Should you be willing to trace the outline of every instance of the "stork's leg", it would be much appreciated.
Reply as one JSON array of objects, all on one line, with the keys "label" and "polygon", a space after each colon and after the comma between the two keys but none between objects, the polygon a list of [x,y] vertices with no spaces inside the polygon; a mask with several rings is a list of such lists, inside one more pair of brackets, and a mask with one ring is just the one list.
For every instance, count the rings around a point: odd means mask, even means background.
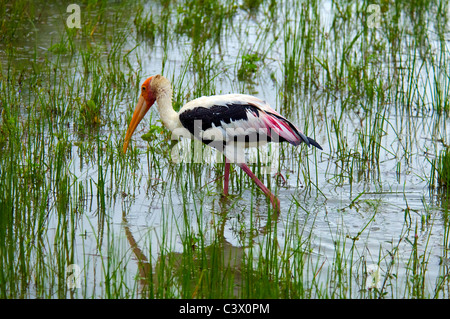
[{"label": "stork's leg", "polygon": [[265,194],[270,200],[275,210],[278,212],[280,211],[280,203],[279,199],[270,192],[270,191],[256,176],[245,163],[240,163],[242,164],[238,164],[245,173],[252,178],[252,179],[256,184]]},{"label": "stork's leg", "polygon": [[224,181],[223,194],[224,196],[228,196],[229,179],[230,167],[230,163],[226,157],[225,159],[225,166]]}]

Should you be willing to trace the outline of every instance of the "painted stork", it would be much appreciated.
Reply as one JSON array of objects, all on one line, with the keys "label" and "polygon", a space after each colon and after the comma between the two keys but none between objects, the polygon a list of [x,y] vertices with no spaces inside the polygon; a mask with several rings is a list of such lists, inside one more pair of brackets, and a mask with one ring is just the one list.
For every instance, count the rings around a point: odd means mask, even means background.
[{"label": "painted stork", "polygon": [[246,165],[244,148],[263,145],[268,142],[288,142],[296,146],[304,142],[308,147],[312,145],[322,150],[322,148],[316,141],[302,133],[296,126],[275,111],[265,102],[258,98],[249,95],[237,94],[218,95],[198,98],[185,104],[178,113],[172,108],[172,87],[168,79],[160,75],[149,77],[141,86],[141,95],[135,109],[124,140],[123,151],[125,153],[131,138],[137,126],[151,107],[156,101],[159,114],[164,126],[172,132],[176,137],[183,136],[197,139],[206,144],[222,152],[225,156],[224,195],[228,195],[228,190],[230,163],[235,163],[251,178],[270,200],[275,210],[280,212],[280,202]]}]

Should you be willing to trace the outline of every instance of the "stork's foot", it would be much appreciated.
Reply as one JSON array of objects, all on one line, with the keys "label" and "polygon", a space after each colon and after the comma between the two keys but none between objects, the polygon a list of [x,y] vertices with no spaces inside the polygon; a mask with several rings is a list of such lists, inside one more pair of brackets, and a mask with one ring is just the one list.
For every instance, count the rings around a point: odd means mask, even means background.
[{"label": "stork's foot", "polygon": [[275,177],[277,184],[280,177],[282,180],[282,186],[285,186],[287,182],[284,176],[279,172],[273,175],[273,177],[274,179]]}]

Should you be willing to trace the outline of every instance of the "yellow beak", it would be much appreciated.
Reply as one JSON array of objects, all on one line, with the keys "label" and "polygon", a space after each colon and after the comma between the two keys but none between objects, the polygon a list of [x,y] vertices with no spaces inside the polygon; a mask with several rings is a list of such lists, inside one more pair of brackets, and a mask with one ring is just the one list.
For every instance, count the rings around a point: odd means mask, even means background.
[{"label": "yellow beak", "polygon": [[133,134],[136,128],[145,115],[147,113],[151,106],[147,105],[147,104],[143,96],[142,95],[139,99],[135,109],[130,123],[127,130],[124,142],[123,148],[123,152],[126,153],[127,148]]}]

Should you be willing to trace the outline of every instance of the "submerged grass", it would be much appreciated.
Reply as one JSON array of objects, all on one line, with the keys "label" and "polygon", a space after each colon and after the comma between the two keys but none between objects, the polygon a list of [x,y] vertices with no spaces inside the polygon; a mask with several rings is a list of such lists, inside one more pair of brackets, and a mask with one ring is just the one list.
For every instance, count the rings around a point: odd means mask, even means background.
[{"label": "submerged grass", "polygon": [[[379,4],[379,24],[374,27],[368,2],[322,1],[210,1],[188,0],[132,3],[89,2],[80,4],[82,17],[81,29],[65,27],[66,7],[26,1],[2,2],[0,30],[0,294],[2,298],[431,298],[449,298],[449,233],[447,193],[439,191],[448,187],[448,134],[446,128],[448,82],[447,3],[441,1]],[[124,156],[121,143],[143,78],[161,72],[173,81],[175,109],[179,109],[186,101],[204,95],[235,92],[256,94],[267,101],[325,147],[323,152],[283,145],[274,150],[274,171],[266,172],[260,152],[250,167],[281,199],[283,210],[279,219],[275,218],[270,204],[239,169],[232,167],[229,199],[221,198],[223,162],[174,164],[170,132],[160,126],[157,115],[152,112],[138,130],[136,141]],[[409,185],[433,186],[428,197]],[[56,24],[59,32],[46,39],[42,30],[54,30]]]}]

